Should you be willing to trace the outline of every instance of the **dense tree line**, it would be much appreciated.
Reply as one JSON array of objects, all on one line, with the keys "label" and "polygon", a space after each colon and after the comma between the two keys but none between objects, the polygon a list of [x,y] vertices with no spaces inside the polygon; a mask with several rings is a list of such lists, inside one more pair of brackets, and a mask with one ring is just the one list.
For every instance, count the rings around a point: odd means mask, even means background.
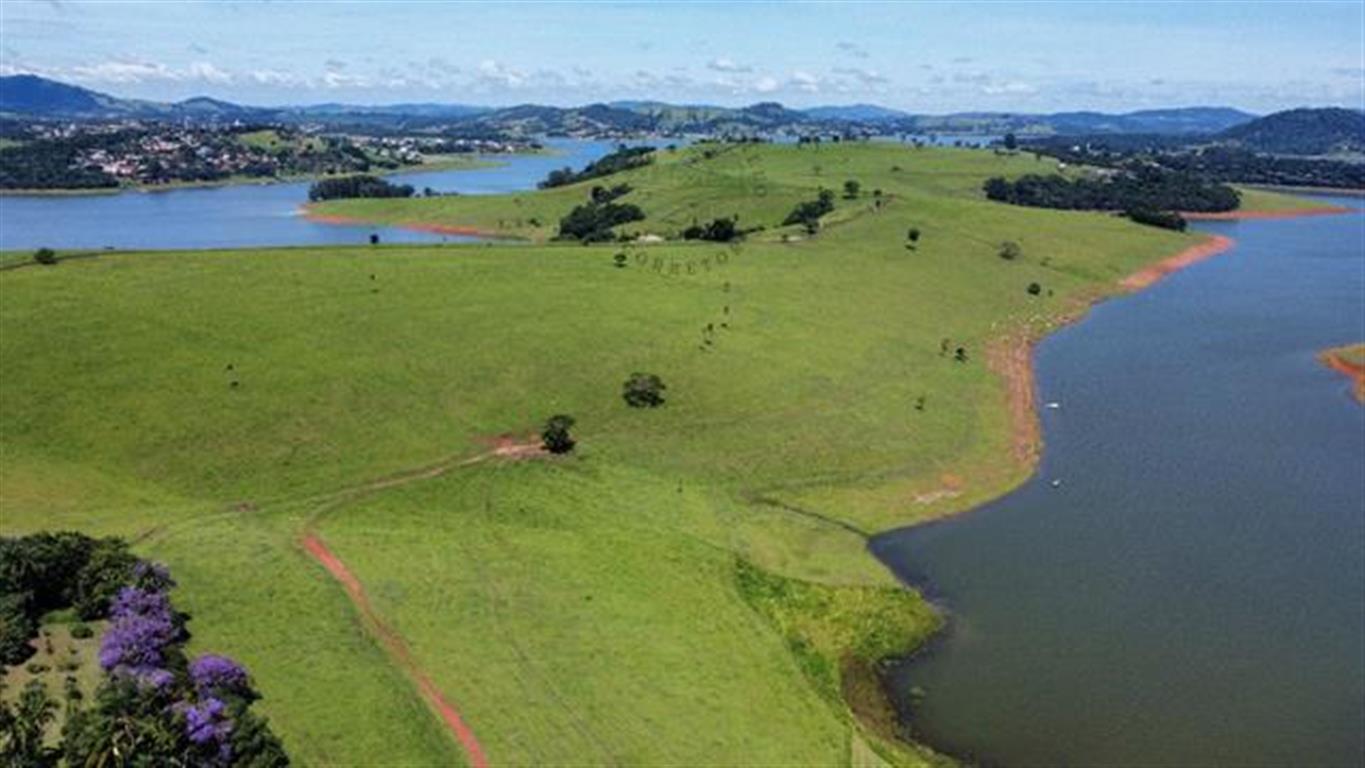
[{"label": "dense tree line", "polygon": [[404,198],[411,197],[415,190],[411,185],[396,185],[375,176],[361,174],[320,180],[311,185],[309,191],[309,199],[314,202],[338,199],[359,198]]},{"label": "dense tree line", "polygon": [[1024,206],[1079,210],[1137,210],[1214,212],[1233,210],[1240,204],[1237,192],[1226,185],[1207,182],[1194,175],[1147,167],[1102,178],[1082,177],[1072,179],[1056,174],[1045,175],[1029,174],[1012,181],[999,177],[990,178],[984,185],[986,196],[991,200]]},{"label": "dense tree line", "polygon": [[1216,182],[1357,189],[1365,188],[1365,164],[1322,158],[1290,157],[1257,153],[1242,147],[1224,144],[1192,144],[1189,137],[1158,135],[1132,134],[1126,135],[1071,137],[1058,136],[1028,141],[1027,148],[1066,162],[1122,169],[1154,165],[1173,171],[1194,173]]},{"label": "dense tree line", "polygon": [[104,674],[88,702],[75,676],[68,676],[65,688],[65,722],[56,741],[47,733],[57,705],[40,679],[30,681],[14,702],[0,699],[0,764],[29,767],[110,765],[247,766],[270,768],[288,765],[288,758],[264,719],[250,709],[258,696],[245,669],[227,657],[207,653],[192,659],[185,653],[188,615],[174,609],[168,593],[176,584],[164,567],[136,559],[119,539],[96,540],[77,533],[42,533],[24,537],[0,539],[0,596],[5,612],[0,619],[5,635],[6,665],[17,663],[11,638],[21,632],[37,635],[37,619],[47,611],[72,608],[84,619],[108,618],[109,624],[99,643],[98,662]]},{"label": "dense tree line", "polygon": [[0,189],[96,189],[117,187],[119,183],[115,177],[98,168],[75,165],[78,148],[67,142],[39,140],[22,145],[0,149]]},{"label": "dense tree line", "polygon": [[552,171],[545,180],[539,183],[539,188],[550,188],[567,185],[594,178],[602,177],[649,164],[653,160],[652,153],[656,150],[649,146],[628,147],[621,145],[617,150],[589,164],[581,171],[576,172],[568,167]]},{"label": "dense tree line", "polygon": [[1125,216],[1137,223],[1178,231],[1184,231],[1187,227],[1187,220],[1177,212],[1171,211],[1160,211],[1138,208],[1125,211]]}]

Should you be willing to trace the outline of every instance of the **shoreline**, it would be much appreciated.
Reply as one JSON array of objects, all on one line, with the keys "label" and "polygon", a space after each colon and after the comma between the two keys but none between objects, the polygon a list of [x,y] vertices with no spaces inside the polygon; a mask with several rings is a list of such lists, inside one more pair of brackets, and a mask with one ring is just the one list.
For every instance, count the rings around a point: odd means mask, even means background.
[{"label": "shoreline", "polygon": [[1290,209],[1258,211],[1194,212],[1181,212],[1181,216],[1190,221],[1231,221],[1254,220],[1277,220],[1313,216],[1342,214],[1351,212],[1353,208],[1330,205]]},{"label": "shoreline", "polygon": [[[1198,242],[1107,285],[1098,286],[1091,298],[1079,297],[1079,306],[1062,312],[1045,328],[1022,327],[1000,336],[987,344],[987,366],[1003,380],[1010,425],[1010,449],[1013,460],[1027,471],[1023,479],[996,495],[965,508],[907,526],[911,528],[937,524],[974,511],[1015,491],[1037,474],[1044,448],[1041,420],[1037,401],[1036,346],[1047,335],[1084,319],[1095,305],[1114,297],[1133,294],[1150,287],[1172,274],[1230,250],[1237,242],[1223,235],[1207,235]],[[908,653],[882,661],[899,667],[931,652],[948,638],[953,629],[951,614],[941,602],[933,600],[934,585],[926,573],[913,580],[901,574],[870,545],[877,537],[902,528],[892,528],[872,535],[868,540],[868,552],[904,586],[921,594],[945,618],[941,627]],[[887,676],[880,675],[882,687],[908,737],[906,741],[959,761],[972,762],[972,756],[928,739],[914,729],[913,714],[904,710]]]},{"label": "shoreline", "polygon": [[305,203],[299,207],[300,215],[307,220],[318,223],[354,226],[388,227],[436,234],[475,237],[487,239],[510,240],[519,239],[508,236],[484,231],[471,226],[406,223],[382,224],[355,217],[318,213],[312,210],[313,203]]},{"label": "shoreline", "polygon": [[1345,347],[1340,347],[1324,350],[1317,355],[1317,359],[1325,366],[1347,377],[1352,385],[1352,394],[1358,403],[1365,404],[1365,364],[1357,363],[1346,358],[1346,354],[1354,347],[1363,345],[1349,345]]}]

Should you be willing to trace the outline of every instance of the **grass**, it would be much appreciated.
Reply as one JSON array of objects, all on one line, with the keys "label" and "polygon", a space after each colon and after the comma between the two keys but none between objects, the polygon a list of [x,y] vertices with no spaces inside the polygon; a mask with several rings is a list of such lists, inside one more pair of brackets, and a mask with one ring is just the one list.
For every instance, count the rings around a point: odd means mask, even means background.
[{"label": "grass", "polygon": [[[467,717],[494,763],[645,763],[920,764],[937,758],[888,739],[894,729],[868,664],[882,653],[910,647],[939,621],[865,551],[865,534],[946,514],[1004,491],[1030,471],[1011,457],[1004,385],[984,364],[987,344],[1013,328],[1050,326],[1113,287],[1118,278],[1198,240],[1104,215],[1011,208],[979,199],[984,176],[1031,170],[1034,160],[981,152],[869,144],[809,150],[767,146],[728,150],[710,159],[682,150],[629,177],[653,231],[738,209],[744,222],[772,223],[793,202],[850,177],[885,192],[885,208],[843,199],[818,237],[784,245],[773,228],[746,245],[678,244],[628,248],[627,268],[612,266],[617,245],[404,246],[122,253],[0,272],[0,533],[62,527],[137,538],[140,553],[168,562],[181,582],[176,603],[194,615],[194,648],[237,655],[256,675],[264,710],[300,764],[374,763],[455,764],[462,758],[407,682],[364,633],[344,595],[294,543],[310,523],[366,585],[379,612],[405,638],[416,660]],[[529,433],[558,411],[577,416],[575,455],[520,463],[487,462],[351,499],[317,517],[330,494],[406,470],[483,453],[492,435]],[[526,221],[531,210],[550,217],[586,192],[576,188],[512,196],[407,201],[448,214],[448,223]],[[631,371],[657,372],[668,385],[668,404],[652,411],[625,408],[619,387]],[[995,254],[1002,240],[1019,241],[1024,257],[1009,263]],[[939,353],[944,338],[970,352],[966,364]],[[904,243],[909,226],[924,232],[917,249]]]},{"label": "grass", "polygon": [[1326,203],[1320,200],[1279,192],[1249,187],[1236,187],[1242,199],[1238,210],[1250,212],[1271,212],[1303,210],[1323,207]]}]

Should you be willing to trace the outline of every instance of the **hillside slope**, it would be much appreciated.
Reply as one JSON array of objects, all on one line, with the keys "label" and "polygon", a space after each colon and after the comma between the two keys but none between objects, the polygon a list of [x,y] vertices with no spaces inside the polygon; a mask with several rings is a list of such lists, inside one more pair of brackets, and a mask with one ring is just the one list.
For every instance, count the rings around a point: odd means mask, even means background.
[{"label": "hillside slope", "polygon": [[[302,531],[318,534],[351,568],[426,675],[460,709],[495,764],[926,764],[941,758],[895,741],[894,717],[877,695],[874,658],[911,649],[939,624],[918,595],[899,587],[866,550],[866,534],[954,512],[1001,493],[1032,471],[1007,384],[990,362],[1028,354],[1019,340],[1057,325],[1139,267],[1199,241],[1105,215],[1012,208],[980,199],[985,177],[1033,167],[1033,159],[872,143],[819,149],[751,145],[688,165],[693,149],[631,174],[645,205],[669,223],[749,204],[741,220],[760,220],[819,187],[860,179],[864,196],[840,202],[818,235],[798,242],[632,246],[493,245],[123,253],[0,272],[0,358],[8,361],[0,407],[0,533],[67,527],[134,537],[142,554],[169,562],[182,583],[176,601],[195,616],[195,642],[233,655],[250,666],[265,697],[260,705],[299,763],[459,764],[460,756],[410,684],[366,635],[342,592],[297,544]],[[573,414],[578,448],[563,458],[481,459],[502,436],[523,440],[553,413]],[[635,370],[659,374],[669,387],[663,408],[631,409],[621,401],[622,381]],[[467,202],[512,211],[569,189]],[[1018,259],[999,258],[1004,240],[1020,244]]]}]

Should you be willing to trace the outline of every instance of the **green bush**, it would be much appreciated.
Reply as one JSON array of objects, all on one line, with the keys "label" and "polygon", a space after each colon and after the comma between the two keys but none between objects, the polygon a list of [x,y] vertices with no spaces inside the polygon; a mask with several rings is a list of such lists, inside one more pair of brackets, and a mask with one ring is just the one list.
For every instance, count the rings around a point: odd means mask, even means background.
[{"label": "green bush", "polygon": [[663,392],[667,387],[657,375],[636,372],[630,375],[623,385],[623,398],[628,405],[635,408],[658,407],[664,404],[665,400]]},{"label": "green bush", "polygon": [[44,247],[36,250],[33,257],[36,263],[44,265],[55,265],[57,261],[56,253],[50,248]]},{"label": "green bush", "polygon": [[576,444],[569,431],[575,423],[575,419],[569,415],[559,414],[548,419],[542,431],[542,440],[544,448],[552,454],[562,454],[570,452]]}]

